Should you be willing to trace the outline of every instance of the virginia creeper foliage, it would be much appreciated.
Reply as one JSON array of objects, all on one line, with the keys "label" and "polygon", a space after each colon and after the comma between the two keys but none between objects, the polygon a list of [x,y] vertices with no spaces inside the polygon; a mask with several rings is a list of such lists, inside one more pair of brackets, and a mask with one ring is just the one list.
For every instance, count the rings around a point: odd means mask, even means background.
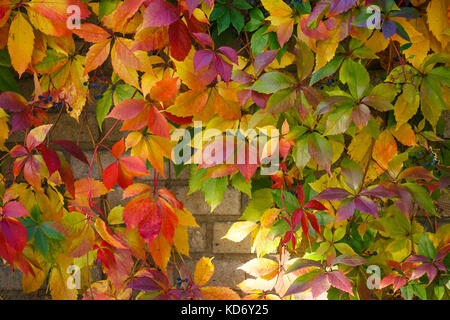
[{"label": "virginia creeper foliage", "polygon": [[[450,299],[450,224],[440,223],[441,216],[449,214],[448,198],[450,145],[443,135],[446,124],[442,113],[450,107],[450,0],[287,0],[0,0],[0,141],[2,172],[0,183],[0,256],[6,264],[23,272],[23,291],[29,293],[46,286],[53,299],[130,299],[134,289],[140,299],[296,299],[305,297],[336,299]],[[249,195],[249,205],[224,237],[237,243],[251,236],[251,251],[257,256],[240,267],[250,277],[234,288],[207,285],[214,272],[213,257],[202,257],[191,275],[184,260],[189,258],[188,228],[198,228],[194,216],[170,190],[158,187],[157,179],[164,176],[166,162],[174,162],[177,174],[183,170],[190,172],[189,192],[202,191],[213,212],[229,186]],[[74,136],[70,141],[57,136],[63,117],[72,117],[89,131],[94,152],[88,159]],[[190,135],[183,163],[174,161],[174,153],[183,136],[173,134],[180,128],[192,133],[199,122],[202,129],[215,129],[215,134]],[[123,189],[124,206],[112,207],[106,197],[116,189]],[[75,180],[69,156],[88,168],[88,175]],[[81,286],[68,286],[69,268],[75,265],[80,269]],[[229,129],[234,130],[232,147],[219,156]],[[105,280],[92,282],[92,269],[101,267]],[[110,152],[115,161],[106,167],[98,152]],[[20,92],[20,83],[29,78],[33,93]],[[275,169],[265,175],[263,170],[276,153]],[[109,143],[112,131],[121,131],[125,138]],[[370,266],[378,266],[379,282],[367,271]],[[86,120],[94,114],[87,109],[95,109],[96,127]],[[151,175],[154,183],[146,184],[138,179]]]}]

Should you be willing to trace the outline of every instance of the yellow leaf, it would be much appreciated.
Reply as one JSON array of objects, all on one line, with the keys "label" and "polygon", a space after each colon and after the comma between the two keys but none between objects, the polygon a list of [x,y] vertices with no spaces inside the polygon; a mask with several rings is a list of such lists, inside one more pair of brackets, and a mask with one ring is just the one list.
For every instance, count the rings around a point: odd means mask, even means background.
[{"label": "yellow leaf", "polygon": [[49,283],[52,299],[57,300],[76,300],[78,295],[77,289],[67,285],[70,284],[74,284],[70,280],[71,274],[67,272],[67,268],[73,263],[73,259],[61,254],[57,257],[57,262],[51,270],[49,278]]},{"label": "yellow leaf", "polygon": [[394,113],[397,123],[397,129],[399,128],[416,114],[419,107],[420,98],[414,85],[408,84],[403,85],[403,92],[398,98],[396,103],[394,107]]},{"label": "yellow leaf", "polygon": [[356,253],[348,244],[344,243],[335,243],[334,246],[337,250],[339,250],[342,254],[349,255],[357,255]]},{"label": "yellow leaf", "polygon": [[174,231],[173,239],[173,243],[176,249],[182,254],[186,256],[189,256],[189,239],[188,234],[187,227],[179,225]]},{"label": "yellow leaf", "polygon": [[201,286],[205,285],[208,282],[212,276],[214,272],[214,266],[212,263],[213,258],[202,257],[197,263],[196,266],[194,273],[193,278],[195,284]]},{"label": "yellow leaf", "polygon": [[3,151],[7,151],[7,148],[5,147],[5,143],[9,135],[8,117],[8,116],[4,110],[0,108],[0,150]]},{"label": "yellow leaf", "polygon": [[31,61],[33,51],[34,43],[34,36],[33,29],[29,22],[25,19],[21,12],[18,11],[16,15],[13,19],[10,28],[8,39],[8,49],[11,59],[12,65],[19,75],[19,77],[25,72],[28,66]]},{"label": "yellow leaf", "polygon": [[175,209],[175,212],[177,216],[179,225],[184,226],[199,227],[199,226],[195,220],[195,219],[191,212],[185,208],[182,210]]},{"label": "yellow leaf", "polygon": [[270,13],[271,16],[280,17],[291,16],[292,14],[292,10],[284,1],[280,0],[261,0],[261,2],[266,10]]},{"label": "yellow leaf", "polygon": [[240,222],[236,222],[231,226],[226,235],[223,236],[222,239],[226,238],[234,242],[239,242],[244,239],[247,235],[255,229],[257,228],[257,224],[255,222],[249,221],[238,221]]},{"label": "yellow leaf", "polygon": [[441,43],[444,49],[447,45],[449,37],[443,33],[449,27],[448,16],[448,7],[450,3],[448,0],[431,0],[427,8],[427,14],[429,29],[434,35]]},{"label": "yellow leaf", "polygon": [[98,218],[97,218],[94,225],[97,232],[98,232],[102,239],[109,243],[111,245],[117,248],[122,249],[129,249],[124,245],[115,237],[109,232],[105,224],[102,219]]},{"label": "yellow leaf", "polygon": [[269,280],[276,276],[278,269],[278,263],[270,259],[264,258],[256,258],[249,261],[243,265],[237,268],[244,271],[252,276],[264,278],[265,280]]},{"label": "yellow leaf", "polygon": [[378,30],[375,30],[368,40],[366,41],[365,46],[369,48],[372,52],[377,53],[384,50],[388,46],[389,42],[389,39],[385,39],[385,38],[382,32]]}]

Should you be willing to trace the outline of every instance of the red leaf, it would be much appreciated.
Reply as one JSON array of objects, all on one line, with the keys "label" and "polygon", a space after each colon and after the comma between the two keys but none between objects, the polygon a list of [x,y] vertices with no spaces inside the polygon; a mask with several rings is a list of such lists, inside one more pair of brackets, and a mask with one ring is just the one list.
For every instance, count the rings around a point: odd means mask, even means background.
[{"label": "red leaf", "polygon": [[328,273],[327,272],[328,280],[332,286],[341,290],[347,292],[353,296],[352,285],[350,281],[342,272],[338,271],[332,271]]},{"label": "red leaf", "polygon": [[119,169],[118,164],[119,163],[115,162],[110,165],[104,169],[102,177],[103,177],[103,182],[105,186],[108,190],[112,188],[117,182],[119,173]]},{"label": "red leaf", "polygon": [[53,150],[44,146],[45,145],[41,145],[39,148],[40,151],[44,161],[48,169],[50,177],[52,173],[58,170],[60,166],[60,160],[57,153]]},{"label": "red leaf", "polygon": [[133,184],[133,177],[127,168],[121,163],[119,164],[118,177],[118,184],[122,189],[126,189],[129,186]]},{"label": "red leaf", "polygon": [[29,154],[26,148],[20,145],[17,145],[13,147],[10,152],[10,156],[13,158],[15,158]]},{"label": "red leaf", "polygon": [[189,53],[192,45],[188,30],[184,22],[180,20],[170,25],[169,30],[170,55],[175,59],[179,61],[183,61]]},{"label": "red leaf", "polygon": [[311,200],[309,201],[302,207],[315,210],[326,211],[327,209],[323,204],[315,200]]},{"label": "red leaf", "polygon": [[0,226],[3,233],[5,239],[10,246],[19,252],[21,252],[26,245],[27,239],[26,229],[24,225],[16,219],[8,217],[4,217],[0,222]]},{"label": "red leaf", "polygon": [[124,100],[115,106],[114,108],[107,117],[114,118],[120,120],[127,120],[135,118],[144,108],[147,104],[146,100],[136,99],[128,99]]},{"label": "red leaf", "polygon": [[83,162],[87,164],[89,164],[89,163],[84,153],[78,145],[71,141],[65,140],[55,140],[51,142],[51,144],[55,144],[63,148],[63,149],[74,157]]},{"label": "red leaf", "polygon": [[316,218],[315,215],[307,211],[305,211],[306,215],[308,219],[311,224],[311,225],[316,232],[320,234],[320,227]]},{"label": "red leaf", "polygon": [[127,203],[124,208],[123,215],[123,220],[127,226],[126,230],[131,230],[137,227],[144,218],[150,211],[153,206],[153,201],[146,197],[144,198],[136,198]]},{"label": "red leaf", "polygon": [[153,0],[147,7],[144,13],[143,20],[143,24],[142,28],[155,27],[167,26],[173,23],[179,19],[180,14],[179,9],[174,6],[168,2],[161,0]]},{"label": "red leaf", "polygon": [[7,92],[3,92],[0,96],[0,108],[16,113],[19,113],[27,110],[28,108],[28,104],[26,100],[20,95],[14,92],[9,91]]},{"label": "red leaf", "polygon": [[149,213],[142,220],[139,224],[138,229],[141,236],[147,243],[151,243],[159,234],[161,232],[162,218],[162,214],[160,208],[153,201],[153,206]]}]

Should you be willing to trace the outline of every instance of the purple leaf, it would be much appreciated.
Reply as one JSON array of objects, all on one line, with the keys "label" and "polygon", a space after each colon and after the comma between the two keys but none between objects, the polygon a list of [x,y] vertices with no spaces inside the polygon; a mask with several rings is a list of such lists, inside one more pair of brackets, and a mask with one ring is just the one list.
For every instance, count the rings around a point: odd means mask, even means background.
[{"label": "purple leaf", "polygon": [[162,289],[161,288],[156,281],[151,278],[147,277],[140,277],[133,279],[126,287],[126,288],[130,288],[141,291],[159,291]]},{"label": "purple leaf", "polygon": [[213,51],[209,50],[200,50],[195,52],[193,60],[194,68],[194,72],[197,73],[197,72],[205,67],[210,64],[214,56],[214,55]]},{"label": "purple leaf", "polygon": [[397,26],[396,25],[393,21],[389,20],[386,20],[383,25],[382,27],[382,31],[385,38],[385,39],[389,38],[395,34],[397,30]]},{"label": "purple leaf", "polygon": [[232,69],[232,65],[231,65],[226,62],[218,55],[216,55],[215,64],[218,72],[224,81],[228,84],[228,83],[231,79]]},{"label": "purple leaf", "polygon": [[371,200],[367,198],[364,196],[357,196],[355,199],[355,205],[356,207],[359,211],[368,213],[378,218],[378,212],[376,204]]},{"label": "purple leaf", "polygon": [[278,50],[269,50],[261,53],[257,55],[254,61],[254,68],[255,74],[257,74],[263,70],[274,60],[278,52]]},{"label": "purple leaf", "polygon": [[426,273],[427,273],[429,280],[429,284],[431,283],[436,276],[437,274],[437,270],[433,265],[429,263],[425,263],[417,267],[412,273],[410,280],[414,280],[419,278],[425,274]]},{"label": "purple leaf", "polygon": [[245,84],[250,82],[254,79],[253,78],[251,75],[244,71],[240,70],[234,70],[232,74],[232,80],[236,82],[241,84]]},{"label": "purple leaf", "polygon": [[363,127],[367,125],[371,117],[371,113],[369,108],[364,104],[358,104],[360,105],[354,107],[352,112],[351,117],[357,127]]},{"label": "purple leaf", "polygon": [[337,209],[337,213],[336,222],[346,219],[350,217],[354,214],[355,208],[355,203],[354,199],[348,199],[342,206]]},{"label": "purple leaf", "polygon": [[350,193],[344,189],[340,188],[327,188],[327,189],[323,191],[314,197],[315,200],[342,200],[346,198],[350,195]]},{"label": "purple leaf", "polygon": [[442,190],[446,188],[450,185],[450,176],[445,176],[447,177],[442,177],[440,180],[440,190]]},{"label": "purple leaf", "polygon": [[238,64],[238,56],[235,50],[227,46],[223,46],[218,49],[222,54],[223,54],[232,62],[236,64]]},{"label": "purple leaf", "polygon": [[334,16],[347,11],[358,1],[356,0],[333,0],[331,3],[329,11],[329,16]]},{"label": "purple leaf", "polygon": [[398,195],[394,192],[389,190],[382,186],[377,186],[371,189],[365,189],[359,194],[371,197],[380,198],[390,198],[395,197]]}]

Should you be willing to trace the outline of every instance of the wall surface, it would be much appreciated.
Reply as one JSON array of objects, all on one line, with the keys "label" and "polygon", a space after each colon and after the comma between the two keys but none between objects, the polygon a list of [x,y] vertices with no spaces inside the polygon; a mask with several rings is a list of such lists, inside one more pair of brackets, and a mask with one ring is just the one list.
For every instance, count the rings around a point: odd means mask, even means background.
[{"label": "wall surface", "polygon": [[[158,186],[170,188],[176,195],[195,216],[200,228],[192,228],[189,233],[190,249],[192,260],[187,263],[192,273],[195,267],[195,263],[201,256],[214,257],[215,273],[208,285],[228,286],[240,292],[236,285],[244,279],[245,272],[235,269],[255,256],[250,253],[250,241],[249,237],[240,243],[235,243],[220,237],[224,236],[232,222],[236,221],[246,207],[247,196],[231,188],[226,192],[220,205],[211,214],[209,205],[205,201],[201,190],[187,196],[189,173],[187,168],[176,178],[173,166],[166,165],[165,169],[166,179],[158,179]],[[64,113],[52,133],[53,138],[75,140],[84,150],[89,161],[92,157],[94,149],[87,129],[82,117],[79,124]],[[21,271],[11,272],[10,268],[0,262],[0,297],[4,299],[49,299],[44,288],[33,294],[23,294],[21,288]],[[87,177],[88,167],[73,157],[70,161],[76,178]],[[441,199],[438,210],[444,218],[440,222],[449,222],[450,214],[450,198]],[[97,128],[97,122],[95,114],[95,104],[89,102],[87,120],[91,128]],[[121,200],[122,193],[120,187],[115,187],[116,191],[110,194],[108,199],[112,206],[125,203]],[[22,93],[29,97],[33,88],[32,79],[18,81]],[[104,143],[109,147],[125,135],[116,128]],[[114,160],[108,151],[100,151],[103,169]],[[446,120],[445,138],[450,138],[450,112],[446,112],[444,116]],[[104,125],[103,132],[107,132],[113,123],[112,119],[106,119]],[[148,175],[147,179],[141,179],[141,181],[153,185],[153,177]],[[94,129],[93,134],[96,141],[103,136]],[[95,178],[99,178],[95,164],[91,176]],[[57,115],[53,113],[49,123],[54,123]],[[421,220],[427,228],[428,223],[426,218],[421,218]],[[14,146],[14,139],[10,138],[9,147]],[[17,141],[23,141],[23,137],[17,136]],[[102,274],[98,273],[95,278],[100,279]],[[67,160],[71,157],[66,155]]]}]

